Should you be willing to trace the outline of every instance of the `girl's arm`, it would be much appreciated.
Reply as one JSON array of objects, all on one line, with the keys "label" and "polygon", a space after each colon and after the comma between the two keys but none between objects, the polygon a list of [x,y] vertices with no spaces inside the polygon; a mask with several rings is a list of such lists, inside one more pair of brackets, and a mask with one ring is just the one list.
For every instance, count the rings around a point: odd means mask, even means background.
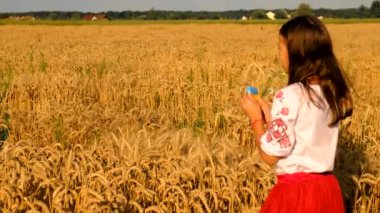
[{"label": "girl's arm", "polygon": [[[260,139],[266,131],[264,124],[270,121],[270,109],[267,103],[266,103],[259,97],[256,102],[251,96],[245,95],[241,101],[241,107],[247,116],[250,118],[252,127],[254,132],[255,140],[255,144],[258,149],[261,159],[266,163],[271,166],[276,164],[280,158],[275,156],[267,155],[261,148],[261,144]],[[264,113],[264,118],[263,116]]]},{"label": "girl's arm", "polygon": [[261,148],[261,144],[260,139],[264,134],[266,131],[266,129],[264,125],[264,121],[262,120],[255,120],[257,121],[252,121],[252,127],[254,132],[255,140],[256,147],[257,147],[261,158],[264,162],[271,166],[275,165],[278,161],[280,158],[278,157],[269,155],[264,152]]}]

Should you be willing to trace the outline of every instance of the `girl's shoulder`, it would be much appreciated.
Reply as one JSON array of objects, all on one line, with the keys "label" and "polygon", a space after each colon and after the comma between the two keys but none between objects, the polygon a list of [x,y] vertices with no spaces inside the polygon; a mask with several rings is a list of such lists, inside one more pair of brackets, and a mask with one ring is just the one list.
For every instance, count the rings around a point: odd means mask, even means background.
[{"label": "girl's shoulder", "polygon": [[302,84],[298,83],[294,83],[278,90],[275,94],[274,100],[275,99],[280,99],[278,100],[287,99],[293,101],[299,101],[303,94],[302,91]]}]

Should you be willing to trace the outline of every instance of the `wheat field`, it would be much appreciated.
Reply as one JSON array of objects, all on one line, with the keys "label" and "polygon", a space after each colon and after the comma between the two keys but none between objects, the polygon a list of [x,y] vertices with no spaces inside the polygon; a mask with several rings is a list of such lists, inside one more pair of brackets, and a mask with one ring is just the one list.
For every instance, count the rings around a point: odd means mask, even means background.
[{"label": "wheat field", "polygon": [[[184,24],[174,25],[153,24],[149,25],[33,26],[0,25],[0,138],[4,143],[0,155],[0,208],[2,212],[257,212],[276,181],[273,171],[260,160],[255,149],[248,119],[241,112],[239,102],[247,83],[259,86],[265,98],[270,99],[274,91],[286,85],[286,76],[277,60],[278,25],[200,24]],[[335,173],[342,187],[348,212],[379,212],[380,202],[380,91],[379,87],[380,75],[380,24],[328,24],[336,53],[349,79],[354,92],[355,108],[353,116],[342,123]]]}]

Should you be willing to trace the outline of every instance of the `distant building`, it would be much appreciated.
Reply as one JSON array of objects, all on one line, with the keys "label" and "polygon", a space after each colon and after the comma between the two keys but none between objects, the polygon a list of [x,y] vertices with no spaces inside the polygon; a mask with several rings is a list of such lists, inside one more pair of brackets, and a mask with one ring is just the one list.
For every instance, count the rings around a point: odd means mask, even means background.
[{"label": "distant building", "polygon": [[81,18],[84,20],[91,21],[104,20],[106,19],[106,15],[104,14],[86,14]]},{"label": "distant building", "polygon": [[245,21],[249,19],[245,16],[244,16],[240,19]]},{"label": "distant building", "polygon": [[323,20],[325,18],[323,16],[319,16],[318,18],[319,20]]},{"label": "distant building", "polygon": [[20,21],[35,21],[35,17],[31,16],[9,16],[10,21],[11,20]]},{"label": "distant building", "polygon": [[143,14],[144,15],[140,15],[135,18],[138,20],[145,20],[149,17],[148,16]]},{"label": "distant building", "polygon": [[24,20],[35,21],[35,17],[31,16],[23,16],[22,15],[21,20]]},{"label": "distant building", "polygon": [[275,20],[275,13],[274,13],[271,11],[267,12],[266,14],[268,18],[268,19],[273,20]]},{"label": "distant building", "polygon": [[10,21],[11,20],[14,20],[19,21],[20,20],[20,16],[9,16]]}]

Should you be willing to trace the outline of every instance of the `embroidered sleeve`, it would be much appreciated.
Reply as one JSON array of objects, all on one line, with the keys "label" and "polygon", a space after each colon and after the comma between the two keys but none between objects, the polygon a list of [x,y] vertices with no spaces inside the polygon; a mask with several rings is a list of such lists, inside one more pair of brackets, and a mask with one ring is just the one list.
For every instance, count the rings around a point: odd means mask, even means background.
[{"label": "embroidered sleeve", "polygon": [[284,157],[288,156],[291,152],[296,142],[295,137],[294,128],[294,124],[296,120],[298,114],[299,104],[299,98],[295,91],[291,90],[291,88],[286,88],[277,92],[274,99],[272,106],[271,113],[271,122],[267,126],[267,130],[261,139],[261,147],[263,151],[270,155],[280,157]]}]

